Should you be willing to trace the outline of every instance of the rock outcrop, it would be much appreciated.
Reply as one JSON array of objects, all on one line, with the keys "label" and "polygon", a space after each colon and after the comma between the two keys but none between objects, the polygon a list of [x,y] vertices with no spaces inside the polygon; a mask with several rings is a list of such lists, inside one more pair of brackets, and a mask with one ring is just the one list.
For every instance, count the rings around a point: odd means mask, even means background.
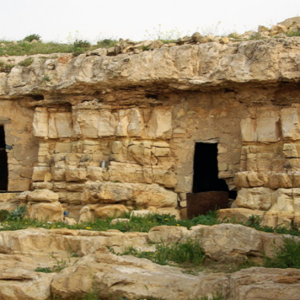
[{"label": "rock outcrop", "polygon": [[[241,261],[248,257],[262,257],[264,252],[272,256],[274,243],[279,246],[282,242],[282,237],[276,234],[264,233],[239,225],[225,224],[210,226],[197,226],[189,230],[183,227],[162,226],[153,228],[149,233],[122,233],[116,230],[100,232],[81,230],[55,229],[51,230],[39,229],[30,229],[15,231],[0,231],[0,258],[1,264],[0,287],[0,298],[4,300],[36,300],[48,300],[54,297],[65,299],[72,299],[89,294],[97,295],[102,299],[117,299],[124,297],[129,300],[146,298],[172,299],[195,299],[201,297],[222,294],[225,300],[275,299],[298,299],[300,270],[294,269],[267,269],[260,267],[246,269],[231,273],[222,273],[196,272],[195,275],[186,274],[183,269],[169,266],[160,266],[146,259],[141,259],[130,256],[119,256],[109,252],[108,247],[119,253],[130,247],[146,251],[155,251],[155,242],[183,242],[190,238],[200,242],[207,256],[219,262],[227,262]],[[48,269],[48,273],[43,273]]]},{"label": "rock outcrop", "polygon": [[[200,35],[195,34],[184,42],[166,47],[160,44],[156,47],[148,45],[147,51],[131,51],[113,56],[102,55],[103,51],[85,53],[75,57],[71,54],[37,55],[32,57],[32,64],[25,66],[19,65],[25,57],[2,57],[5,63],[16,64],[9,73],[0,72],[0,127],[4,128],[5,136],[1,137],[3,143],[7,145],[7,161],[1,158],[8,171],[7,191],[30,191],[30,193],[0,197],[2,209],[12,209],[22,202],[29,206],[30,217],[57,220],[62,219],[64,211],[77,220],[108,215],[108,210],[118,215],[134,208],[179,215],[178,208],[186,206],[186,194],[195,191],[224,190],[239,194],[231,209],[248,209],[259,212],[264,224],[275,227],[299,223],[299,142],[300,138],[298,85],[299,81],[300,37],[280,37],[268,39],[233,41],[226,43],[211,41],[203,43]],[[216,145],[216,157],[207,159],[204,152],[197,154],[194,146],[199,143]],[[284,26],[294,32],[298,18],[277,25],[270,30],[270,35],[284,31]],[[194,163],[203,156],[202,167]],[[266,28],[261,27],[259,31],[265,36]]]}]

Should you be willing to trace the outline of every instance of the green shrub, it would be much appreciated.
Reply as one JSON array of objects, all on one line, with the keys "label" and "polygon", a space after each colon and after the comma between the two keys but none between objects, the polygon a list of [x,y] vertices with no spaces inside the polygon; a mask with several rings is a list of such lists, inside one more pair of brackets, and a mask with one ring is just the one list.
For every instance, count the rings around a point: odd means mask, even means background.
[{"label": "green shrub", "polygon": [[215,211],[209,211],[204,215],[200,215],[196,217],[195,217],[191,220],[192,226],[200,224],[205,225],[212,225],[219,224],[222,222],[218,220],[217,211],[218,210],[213,210]]},{"label": "green shrub", "polygon": [[0,61],[0,72],[9,73],[10,73],[10,72],[15,65],[13,64],[9,64],[2,61]]},{"label": "green shrub", "polygon": [[144,251],[140,251],[134,248],[130,248],[121,254],[126,255],[131,255],[135,256],[139,258],[146,258],[158,264],[163,265],[175,263],[182,265],[190,265],[197,266],[201,265],[205,257],[204,251],[197,241],[189,240],[183,243],[173,243],[165,244],[167,243],[156,244],[156,252]]},{"label": "green shrub", "polygon": [[74,56],[77,56],[83,53],[88,49],[91,47],[90,41],[89,43],[87,40],[79,40],[77,38],[73,44],[73,49],[72,51]]},{"label": "green shrub", "polygon": [[45,74],[42,78],[42,81],[47,82],[51,82],[51,79],[49,75]]},{"label": "green shrub", "polygon": [[24,217],[26,213],[26,206],[20,206],[10,212],[7,218],[7,221],[21,221]]},{"label": "green shrub", "polygon": [[45,43],[41,42],[37,43],[30,43],[22,41],[19,41],[16,43],[11,42],[7,41],[0,41],[6,46],[4,47],[0,47],[0,56],[6,55],[13,56],[31,55],[40,54],[64,53],[70,53],[74,52],[74,48],[73,44],[63,44],[51,42]]},{"label": "green shrub", "polygon": [[296,238],[287,237],[283,237],[283,245],[278,247],[277,249],[274,249],[274,252],[273,257],[267,257],[267,255],[264,259],[264,266],[270,268],[300,268],[300,242],[295,239]]},{"label": "green shrub", "polygon": [[112,39],[104,39],[102,40],[97,42],[97,46],[101,48],[107,48],[114,47],[117,43],[117,41]]},{"label": "green shrub", "polygon": [[287,36],[290,37],[296,36],[300,36],[300,29],[298,28],[299,29],[287,32]]},{"label": "green shrub", "polygon": [[2,222],[6,220],[9,214],[9,211],[5,210],[0,210],[0,222]]},{"label": "green shrub", "polygon": [[41,36],[36,34],[32,34],[27,36],[22,40],[28,42],[32,42],[34,40],[39,41],[41,40]]},{"label": "green shrub", "polygon": [[34,61],[33,58],[28,58],[24,60],[17,64],[20,66],[26,67],[30,66],[33,62]]}]

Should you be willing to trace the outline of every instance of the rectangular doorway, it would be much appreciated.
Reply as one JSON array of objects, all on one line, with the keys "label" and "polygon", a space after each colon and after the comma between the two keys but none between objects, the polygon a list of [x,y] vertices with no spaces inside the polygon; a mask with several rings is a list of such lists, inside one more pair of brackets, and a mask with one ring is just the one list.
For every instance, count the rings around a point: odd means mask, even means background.
[{"label": "rectangular doorway", "polygon": [[217,143],[195,143],[194,162],[194,169],[192,193],[187,193],[187,215],[189,219],[197,216],[201,214],[205,214],[210,210],[214,210],[217,208],[228,208],[228,187],[224,179],[218,179],[218,152]]},{"label": "rectangular doorway", "polygon": [[194,165],[193,188],[193,193],[196,193],[210,191],[228,191],[228,187],[225,181],[218,178],[218,162],[217,158],[218,156],[218,152],[217,143],[195,143],[194,161]]},{"label": "rectangular doorway", "polygon": [[2,125],[0,125],[0,191],[7,191],[8,185],[8,163],[7,156],[5,139],[5,135],[4,126]]}]

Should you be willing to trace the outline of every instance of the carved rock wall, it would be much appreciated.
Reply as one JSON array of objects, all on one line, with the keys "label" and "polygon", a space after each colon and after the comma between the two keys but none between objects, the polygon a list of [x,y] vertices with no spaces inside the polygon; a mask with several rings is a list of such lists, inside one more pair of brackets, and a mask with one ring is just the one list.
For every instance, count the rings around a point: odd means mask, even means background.
[{"label": "carved rock wall", "polygon": [[236,173],[235,178],[236,186],[241,189],[235,202],[236,207],[245,208],[264,211],[263,218],[263,224],[274,227],[279,226],[290,226],[292,222],[299,223],[299,194],[300,190],[299,173],[300,162],[299,158],[300,142],[300,130],[299,121],[300,109],[299,104],[294,104],[289,107],[264,107],[250,109],[248,117],[241,121],[241,130],[243,142],[241,158],[241,172]]},{"label": "carved rock wall", "polygon": [[38,139],[32,135],[32,127],[33,111],[25,107],[20,106],[18,102],[10,101],[0,101],[0,125],[4,126],[5,130],[5,141],[9,148],[7,149],[8,167],[9,178],[8,179],[8,191],[18,191],[29,190],[31,186],[33,166],[37,159],[38,145]]},{"label": "carved rock wall", "polygon": [[[36,216],[36,211],[53,208],[53,215],[59,215],[64,209],[78,219],[105,214],[113,205],[115,214],[133,208],[137,208],[178,214],[177,205],[185,206],[185,194],[192,191],[195,142],[218,143],[218,178],[224,179],[231,190],[240,190],[233,207],[258,210],[264,213],[264,223],[273,225],[288,224],[298,219],[299,157],[299,78],[300,38],[292,38],[237,42],[225,44],[212,43],[166,47],[135,54],[121,54],[114,57],[88,53],[76,57],[66,54],[33,57],[33,63],[25,68],[16,64],[25,58],[13,57],[3,59],[16,65],[9,74],[0,73],[1,119],[11,119],[12,125],[4,124],[8,144],[14,144],[13,152],[9,152],[9,191],[34,189],[44,195],[36,197],[24,193],[17,200],[28,203],[32,216]],[[16,155],[18,142],[23,147]]]},{"label": "carved rock wall", "polygon": [[219,177],[226,180],[230,188],[234,188],[233,176],[239,169],[241,136],[239,126],[242,115],[237,114],[243,105],[237,105],[234,101],[234,92],[230,96],[223,92],[185,94],[179,95],[169,93],[166,104],[153,107],[113,108],[94,102],[83,103],[66,108],[36,107],[33,121],[33,133],[39,140],[38,162],[33,169],[33,189],[46,189],[54,191],[59,197],[59,202],[78,219],[85,214],[87,209],[97,215],[107,206],[115,205],[122,212],[132,208],[153,210],[157,212],[179,214],[175,209],[178,205],[178,200],[185,207],[185,194],[192,191],[193,177],[193,166],[195,142],[218,142]]}]

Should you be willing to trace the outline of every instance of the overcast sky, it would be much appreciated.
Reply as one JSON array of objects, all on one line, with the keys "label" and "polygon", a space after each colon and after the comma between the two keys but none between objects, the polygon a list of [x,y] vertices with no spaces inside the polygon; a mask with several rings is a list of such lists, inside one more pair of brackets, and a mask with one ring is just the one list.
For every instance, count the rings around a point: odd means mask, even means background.
[{"label": "overcast sky", "polygon": [[156,35],[156,31],[160,28],[163,33],[173,31],[177,34],[186,35],[198,31],[202,33],[212,32],[222,34],[228,34],[235,31],[242,33],[248,30],[257,30],[257,25],[264,25],[269,26],[277,23],[287,18],[300,15],[300,0],[161,0],[0,0],[0,39],[19,40],[30,34],[39,34],[44,41],[73,42],[75,38],[88,40],[92,42],[106,38],[129,38],[133,40],[147,39]]}]

